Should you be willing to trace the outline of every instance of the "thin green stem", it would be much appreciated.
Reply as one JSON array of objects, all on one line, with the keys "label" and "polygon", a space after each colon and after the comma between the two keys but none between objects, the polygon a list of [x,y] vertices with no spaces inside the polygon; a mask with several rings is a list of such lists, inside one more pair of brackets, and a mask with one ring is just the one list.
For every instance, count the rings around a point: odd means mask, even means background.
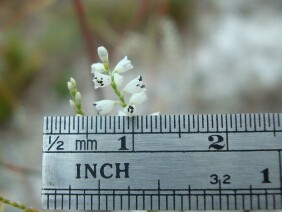
[{"label": "thin green stem", "polygon": [[117,87],[117,86],[114,80],[114,75],[111,75],[111,86],[113,89],[118,98],[119,98],[121,106],[124,108],[128,105],[126,103],[124,97],[121,93]]},{"label": "thin green stem", "polygon": [[81,104],[76,105],[77,107],[76,106],[76,111],[77,115],[85,115],[84,111],[82,109]]},{"label": "thin green stem", "polygon": [[39,212],[39,210],[33,208],[29,208],[24,205],[19,203],[13,202],[5,198],[0,196],[0,202],[2,202],[3,203],[11,206],[25,211],[26,212]]},{"label": "thin green stem", "polygon": [[105,73],[110,76],[111,75],[108,61],[107,63],[103,63],[104,66],[106,71]]}]

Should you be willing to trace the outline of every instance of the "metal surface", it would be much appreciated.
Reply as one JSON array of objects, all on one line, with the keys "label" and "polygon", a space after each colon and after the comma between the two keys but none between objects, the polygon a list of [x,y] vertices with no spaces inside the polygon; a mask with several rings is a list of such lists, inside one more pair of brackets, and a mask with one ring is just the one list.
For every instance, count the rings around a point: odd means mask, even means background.
[{"label": "metal surface", "polygon": [[230,209],[282,209],[281,169],[282,157],[282,114],[244,114],[220,115],[180,115],[121,117],[106,116],[44,117],[43,140],[42,207],[46,209],[97,210],[143,209],[150,210],[202,210],[215,209],[219,210]]}]

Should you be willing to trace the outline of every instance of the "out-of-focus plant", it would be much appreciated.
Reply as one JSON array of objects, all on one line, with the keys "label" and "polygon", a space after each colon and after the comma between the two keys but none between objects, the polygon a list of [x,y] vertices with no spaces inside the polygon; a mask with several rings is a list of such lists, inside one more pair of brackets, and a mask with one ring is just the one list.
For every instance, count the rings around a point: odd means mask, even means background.
[{"label": "out-of-focus plant", "polygon": [[30,82],[40,67],[42,58],[38,52],[28,52],[27,48],[25,48],[24,43],[18,38],[13,36],[10,38],[5,40],[7,43],[0,43],[0,56],[1,54],[0,63],[0,123],[9,118],[18,105],[18,101],[19,97]]}]

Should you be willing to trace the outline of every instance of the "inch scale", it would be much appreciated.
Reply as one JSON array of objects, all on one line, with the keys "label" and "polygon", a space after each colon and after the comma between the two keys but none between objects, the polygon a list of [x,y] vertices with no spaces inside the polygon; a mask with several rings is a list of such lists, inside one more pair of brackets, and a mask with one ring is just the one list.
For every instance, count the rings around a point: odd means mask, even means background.
[{"label": "inch scale", "polygon": [[43,138],[42,205],[43,209],[82,210],[212,210],[267,209],[282,209],[282,113],[268,113],[264,114],[170,115],[125,117],[119,116],[50,116],[44,118]]}]

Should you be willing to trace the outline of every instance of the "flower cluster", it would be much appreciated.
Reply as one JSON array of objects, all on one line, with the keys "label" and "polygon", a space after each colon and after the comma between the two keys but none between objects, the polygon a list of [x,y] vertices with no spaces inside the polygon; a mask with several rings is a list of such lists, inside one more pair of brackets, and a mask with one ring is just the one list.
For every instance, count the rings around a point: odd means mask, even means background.
[{"label": "flower cluster", "polygon": [[[93,80],[95,89],[111,86],[115,93],[118,98],[118,101],[112,100],[103,100],[94,102],[94,105],[99,112],[99,115],[104,115],[109,114],[113,110],[116,105],[119,105],[123,108],[118,112],[118,115],[127,116],[133,116],[136,112],[136,106],[144,102],[147,98],[145,91],[146,89],[141,74],[134,79],[129,82],[122,88],[123,78],[122,74],[134,68],[130,60],[125,56],[115,67],[112,72],[109,68],[109,63],[108,54],[107,50],[103,47],[98,47],[98,54],[102,62],[103,63],[95,63],[91,65],[91,72],[95,75]],[[125,97],[126,93],[131,95],[128,102],[125,101]]]},{"label": "flower cluster", "polygon": [[[98,55],[102,62],[98,63],[91,64],[91,71],[94,75],[93,81],[95,89],[104,88],[104,87],[111,86],[114,91],[116,95],[118,100],[111,100],[109,99],[97,101],[93,104],[98,111],[98,115],[106,115],[110,113],[114,110],[115,106],[121,106],[121,109],[119,110],[117,115],[124,116],[132,116],[136,114],[136,107],[140,104],[147,100],[146,92],[146,87],[144,83],[141,75],[139,75],[124,86],[122,86],[123,82],[123,76],[122,74],[134,68],[130,60],[125,56],[115,67],[112,71],[110,70],[108,54],[107,50],[102,46],[98,48]],[[81,93],[77,90],[75,81],[72,77],[68,83],[68,88],[73,98],[70,102],[71,107],[74,109],[77,115],[85,115],[81,107]],[[130,95],[127,102],[125,96],[125,95]],[[156,112],[150,115],[159,115],[159,112]]]},{"label": "flower cluster", "polygon": [[71,80],[67,83],[68,87],[68,88],[73,99],[70,100],[70,104],[71,106],[78,115],[84,115],[84,113],[81,106],[81,98],[82,100],[81,94],[77,89],[76,85],[76,81],[72,78],[69,79]]}]

